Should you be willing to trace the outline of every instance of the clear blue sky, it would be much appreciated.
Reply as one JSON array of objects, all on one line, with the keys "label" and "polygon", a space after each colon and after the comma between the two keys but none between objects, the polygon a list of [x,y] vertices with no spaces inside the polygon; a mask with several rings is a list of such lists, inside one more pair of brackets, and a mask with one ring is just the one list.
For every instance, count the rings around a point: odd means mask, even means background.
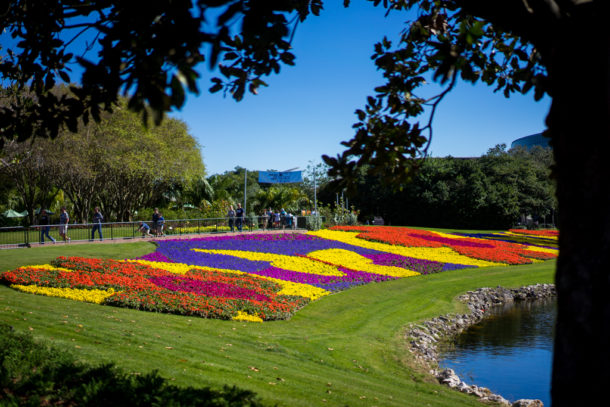
[{"label": "clear blue sky", "polygon": [[[208,175],[226,172],[240,165],[251,171],[272,169],[281,171],[295,167],[306,168],[308,162],[321,162],[321,154],[336,155],[344,150],[340,143],[353,137],[352,124],[357,121],[353,111],[364,106],[366,98],[383,80],[370,58],[375,43],[386,35],[390,40],[397,37],[409,15],[397,12],[385,18],[383,7],[375,8],[366,2],[355,1],[345,10],[339,1],[327,1],[320,17],[312,17],[299,26],[293,44],[296,66],[283,68],[279,74],[268,78],[269,87],[260,89],[259,95],[248,94],[241,102],[206,91],[211,73],[202,67],[201,95],[190,95],[182,110],[171,115],[185,121],[200,144]],[[461,83],[442,102],[435,119],[433,140],[430,150],[433,156],[479,156],[497,144],[505,143],[509,146],[514,139],[543,131],[550,100],[534,101],[532,93],[507,99],[487,86]]]}]

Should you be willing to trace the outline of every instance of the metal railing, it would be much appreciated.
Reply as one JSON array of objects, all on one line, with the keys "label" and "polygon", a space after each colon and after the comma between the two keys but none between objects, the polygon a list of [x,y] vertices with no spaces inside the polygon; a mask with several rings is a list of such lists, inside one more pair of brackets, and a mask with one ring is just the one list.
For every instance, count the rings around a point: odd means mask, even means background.
[{"label": "metal railing", "polygon": [[311,216],[303,216],[295,217],[289,222],[280,220],[279,222],[271,221],[265,217],[248,216],[242,220],[241,225],[237,218],[213,218],[165,220],[162,229],[155,230],[152,222],[148,221],[143,222],[149,226],[149,233],[140,229],[142,222],[114,222],[102,223],[100,228],[94,228],[95,224],[91,223],[75,224],[68,224],[65,241],[59,233],[62,226],[58,224],[48,225],[39,225],[24,227],[0,227],[0,248],[29,247],[34,245],[75,242],[110,240],[121,240],[145,237],[162,237],[198,234],[209,234],[233,232],[251,232],[269,230],[315,229],[321,226],[323,218]]}]

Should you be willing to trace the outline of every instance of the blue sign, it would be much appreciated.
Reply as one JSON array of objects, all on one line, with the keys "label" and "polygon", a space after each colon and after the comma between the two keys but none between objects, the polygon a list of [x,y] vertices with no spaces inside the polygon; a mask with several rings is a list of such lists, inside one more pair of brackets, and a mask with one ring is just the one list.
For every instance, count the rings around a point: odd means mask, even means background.
[{"label": "blue sign", "polygon": [[303,181],[302,176],[302,171],[281,172],[261,171],[260,170],[258,183],[295,183]]}]

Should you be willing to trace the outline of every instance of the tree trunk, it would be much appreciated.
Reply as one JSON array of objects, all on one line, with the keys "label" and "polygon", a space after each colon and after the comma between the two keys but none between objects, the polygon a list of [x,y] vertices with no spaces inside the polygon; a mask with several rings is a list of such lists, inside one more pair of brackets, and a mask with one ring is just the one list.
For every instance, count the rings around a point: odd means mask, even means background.
[{"label": "tree trunk", "polygon": [[559,208],[560,234],[559,243],[560,249],[556,277],[558,296],[558,318],[555,341],[552,384],[553,406],[602,405],[607,398],[607,386],[610,381],[610,128],[609,72],[610,44],[608,32],[605,28],[605,15],[574,15],[569,25],[555,33],[553,52],[548,62],[553,102],[547,121],[551,135],[556,163],[557,189]]}]

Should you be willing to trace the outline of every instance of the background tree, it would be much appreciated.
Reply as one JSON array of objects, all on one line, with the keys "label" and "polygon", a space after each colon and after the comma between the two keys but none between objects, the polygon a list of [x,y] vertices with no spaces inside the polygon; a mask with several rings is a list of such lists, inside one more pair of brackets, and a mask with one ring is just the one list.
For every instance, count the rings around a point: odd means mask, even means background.
[{"label": "background tree", "polygon": [[254,209],[258,207],[258,195],[261,188],[258,182],[258,171],[246,171],[246,169],[238,166],[232,171],[227,171],[222,174],[216,174],[209,177],[208,181],[215,192],[215,199],[229,202],[222,215],[225,216],[228,209],[228,205],[232,205],[235,207],[237,203],[244,204],[244,182],[247,182],[246,193],[247,214],[250,215]]},{"label": "background tree", "polygon": [[29,212],[27,216],[29,224],[35,224],[36,209],[49,208],[58,191],[53,182],[52,175],[49,170],[49,160],[48,152],[50,144],[49,140],[41,140],[35,143],[27,142],[11,142],[4,146],[0,162],[0,172],[10,179],[17,192],[22,207]]},{"label": "background tree", "polygon": [[[360,210],[361,222],[372,221],[374,216],[382,216],[387,224],[453,228],[506,229],[528,219],[542,223],[556,208],[554,183],[549,179],[551,150],[538,148],[533,150],[513,149],[506,151],[504,144],[491,149],[486,155],[479,158],[427,158],[402,190],[393,190],[385,185],[380,177],[362,168],[357,179],[358,194],[350,198],[350,202]],[[335,199],[332,182],[322,189],[320,196],[325,203],[333,203]]]},{"label": "background tree", "polygon": [[34,222],[34,210],[40,207],[49,208],[60,190],[68,200],[72,219],[81,222],[89,222],[93,206],[100,206],[107,220],[129,220],[137,209],[171,199],[171,191],[180,190],[196,178],[203,178],[205,174],[199,147],[193,137],[189,135],[185,123],[175,119],[166,119],[161,126],[145,128],[137,114],[129,111],[125,104],[115,108],[114,113],[103,113],[100,123],[90,122],[80,128],[78,133],[64,131],[54,140],[38,138],[23,142],[11,141],[2,148],[2,165],[0,170],[9,177],[17,189],[24,208],[28,210],[30,225]]}]

